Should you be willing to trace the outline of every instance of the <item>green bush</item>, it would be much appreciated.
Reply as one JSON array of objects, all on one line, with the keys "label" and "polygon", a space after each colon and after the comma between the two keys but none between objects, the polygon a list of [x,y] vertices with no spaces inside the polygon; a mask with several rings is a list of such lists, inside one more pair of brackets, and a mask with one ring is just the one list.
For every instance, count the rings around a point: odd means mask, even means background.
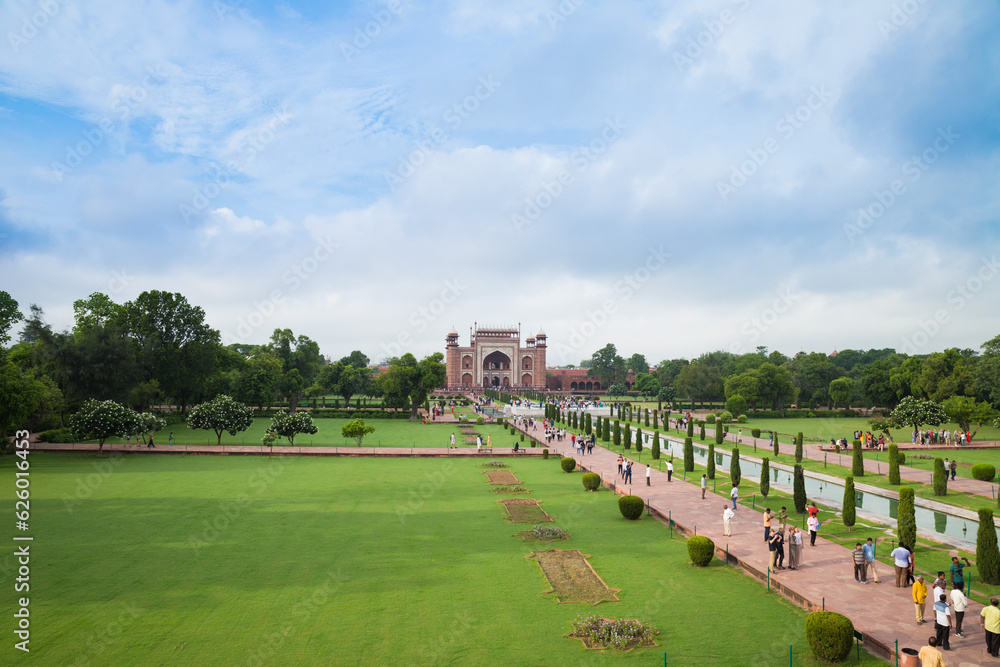
[{"label": "green bush", "polygon": [[643,448],[643,440],[644,440],[641,428],[637,428],[635,436],[635,448],[636,452],[642,452]]},{"label": "green bush", "polygon": [[793,480],[793,499],[796,512],[801,514],[805,512],[806,508],[806,496],[803,467],[797,463],[794,467]]},{"label": "green bush", "polygon": [[935,496],[945,496],[947,493],[947,481],[948,473],[945,469],[943,459],[939,458],[934,458],[933,483],[933,492]]},{"label": "green bush", "polygon": [[714,413],[709,413],[706,417],[705,421],[709,424],[715,424],[716,422],[716,417]]},{"label": "green bush", "polygon": [[830,611],[818,611],[808,615],[805,622],[807,641],[812,651],[816,657],[825,662],[835,663],[844,660],[850,653],[854,639],[854,625],[846,616]]},{"label": "green bush", "polygon": [[735,394],[725,401],[725,410],[730,413],[736,415],[742,414],[746,412],[748,408],[747,401],[739,394]]},{"label": "green bush", "polygon": [[549,450],[545,447],[542,451],[542,458],[544,459],[548,459],[549,457]]},{"label": "green bush", "polygon": [[795,440],[795,459],[796,463],[801,463],[803,455],[803,433],[799,432]]},{"label": "green bush", "polygon": [[[476,420],[475,421],[476,425],[483,425],[485,424],[485,420],[483,416],[477,416]],[[463,418],[463,420],[467,422],[467,419]]]},{"label": "green bush", "polygon": [[654,431],[653,443],[651,449],[652,457],[655,459],[659,459],[661,455],[661,449],[659,433],[658,431]]},{"label": "green bush", "polygon": [[903,486],[898,490],[899,500],[897,511],[897,534],[899,543],[904,544],[909,548],[914,548],[916,544],[916,530],[914,496],[914,491],[913,487]]},{"label": "green bush", "polygon": [[525,434],[523,433],[521,433],[520,436],[520,441],[523,442],[524,442],[525,438]]},{"label": "green bush", "polygon": [[741,480],[741,469],[738,448],[733,448],[730,465],[730,476],[732,485],[738,487]]},{"label": "green bush", "polygon": [[705,567],[710,564],[714,556],[715,544],[710,538],[703,536],[693,536],[688,539],[686,543],[689,556],[694,565],[700,567]]},{"label": "green bush", "polygon": [[700,427],[700,441],[704,441],[706,437],[706,433],[705,424],[701,422]]},{"label": "green bush", "polygon": [[637,496],[629,495],[620,498],[618,502],[620,511],[623,517],[629,520],[636,520],[640,518],[645,506],[643,499]]},{"label": "green bush", "polygon": [[694,457],[693,444],[691,438],[685,438],[683,453],[683,460],[684,470],[691,473],[694,469]]},{"label": "green bush", "polygon": [[1000,551],[997,544],[997,535],[994,526],[993,510],[986,508],[978,510],[979,518],[979,528],[977,534],[976,561],[980,582],[991,585],[1000,584]]},{"label": "green bush", "polygon": [[715,443],[720,446],[724,441],[724,432],[723,427],[720,423],[716,423],[715,428]]},{"label": "green bush", "polygon": [[761,429],[757,428],[752,428],[751,430],[751,434],[753,438],[760,438],[761,434]]},{"label": "green bush", "polygon": [[44,431],[37,434],[36,438],[37,442],[44,443],[76,443],[78,439],[73,436],[72,429],[68,428],[53,429]]},{"label": "green bush", "polygon": [[613,436],[612,440],[615,447],[622,445],[622,433],[620,424],[620,420],[615,420],[614,425],[613,432]]},{"label": "green bush", "polygon": [[591,472],[587,472],[582,477],[582,483],[585,489],[589,491],[595,491],[601,486],[601,478],[599,474]]},{"label": "green bush", "polygon": [[972,466],[971,473],[973,478],[980,481],[993,481],[996,476],[996,468],[992,465],[985,463],[980,463]]},{"label": "green bush", "polygon": [[565,457],[561,459],[561,467],[566,473],[570,473],[574,471],[576,467],[576,462],[574,458],[570,457]]},{"label": "green bush", "polygon": [[743,424],[747,423],[748,419],[746,414],[741,414],[736,419],[737,423],[742,424]]},{"label": "green bush", "polygon": [[852,461],[852,475],[856,477],[860,477],[864,476],[864,468],[861,444],[860,440],[853,440]]},{"label": "green bush", "polygon": [[729,410],[725,410],[718,416],[718,420],[725,424],[729,423],[733,421],[733,415]]},{"label": "green bush", "polygon": [[898,455],[898,462],[900,466],[905,465],[906,457],[905,452],[899,452]]}]

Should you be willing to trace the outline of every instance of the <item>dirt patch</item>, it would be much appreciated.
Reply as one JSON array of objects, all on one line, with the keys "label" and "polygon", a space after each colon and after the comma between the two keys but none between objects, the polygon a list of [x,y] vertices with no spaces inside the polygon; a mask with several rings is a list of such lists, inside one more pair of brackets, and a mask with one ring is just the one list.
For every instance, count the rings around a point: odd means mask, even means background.
[{"label": "dirt patch", "polygon": [[582,554],[579,550],[567,550],[554,549],[545,551],[533,551],[529,559],[536,559],[551,588],[546,594],[554,593],[560,603],[572,603],[576,602],[595,605],[607,601],[619,601],[616,595],[619,589],[610,589],[597,574],[587,560],[590,556]]},{"label": "dirt patch", "polygon": [[495,493],[506,495],[528,494],[532,491],[520,485],[503,485],[495,487],[491,490]]},{"label": "dirt patch", "polygon": [[487,470],[486,473],[489,479],[489,484],[517,485],[521,483],[510,470]]},{"label": "dirt patch", "polygon": [[551,522],[555,519],[547,514],[539,505],[537,500],[528,498],[515,498],[497,501],[504,506],[514,523],[528,523]]}]

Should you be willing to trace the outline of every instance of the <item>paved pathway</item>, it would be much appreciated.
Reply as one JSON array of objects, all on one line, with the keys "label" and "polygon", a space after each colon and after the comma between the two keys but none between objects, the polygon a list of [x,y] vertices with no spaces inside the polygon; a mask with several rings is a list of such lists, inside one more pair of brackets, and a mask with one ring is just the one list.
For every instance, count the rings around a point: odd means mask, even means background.
[{"label": "paved pathway", "polygon": [[[825,608],[848,616],[859,631],[894,652],[896,639],[901,649],[908,647],[919,649],[933,633],[933,623],[916,624],[910,588],[894,588],[894,575],[885,564],[879,566],[882,583],[865,585],[853,582],[853,568],[850,550],[819,537],[815,547],[803,546],[804,565],[796,571],[784,570],[772,575],[773,585],[783,587],[787,595],[806,608]],[[646,499],[652,507],[682,526],[713,539],[717,545],[760,573],[767,572],[768,552],[763,542],[761,514],[741,505],[732,523],[733,535],[727,538],[722,535],[722,514],[726,499],[711,493],[702,501],[699,486],[676,478],[668,484],[666,474],[653,469],[650,487],[645,486],[645,465],[635,464],[632,485],[623,487],[617,474],[617,454],[596,445],[592,455],[573,454],[569,440],[547,444],[550,449],[562,456],[573,456],[582,467],[600,474],[606,482],[616,481],[618,493],[632,493]],[[991,658],[985,650],[984,634],[979,625],[980,604],[972,603],[965,613],[964,638],[951,637],[952,651],[945,652],[949,666],[1000,665],[1000,660]],[[540,437],[541,429],[529,432]],[[925,618],[933,618],[933,614],[925,613]]]}]

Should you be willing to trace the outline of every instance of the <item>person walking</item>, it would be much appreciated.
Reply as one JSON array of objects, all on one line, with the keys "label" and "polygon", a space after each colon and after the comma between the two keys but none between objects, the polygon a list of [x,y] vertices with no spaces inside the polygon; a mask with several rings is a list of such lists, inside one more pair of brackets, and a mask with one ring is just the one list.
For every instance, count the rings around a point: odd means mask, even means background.
[{"label": "person walking", "polygon": [[866,573],[870,572],[876,584],[880,584],[881,583],[875,567],[875,548],[873,543],[873,539],[870,536],[863,547],[866,563]]},{"label": "person walking", "polygon": [[859,542],[851,553],[852,560],[854,567],[854,574],[856,582],[867,584],[865,573],[866,569],[866,564],[864,552],[862,550],[862,544]]},{"label": "person walking", "polygon": [[155,448],[155,445],[153,441],[153,434],[151,433],[148,441],[147,448]]},{"label": "person walking", "polygon": [[776,516],[779,522],[779,531],[784,532],[787,525],[787,520],[788,516],[786,507],[782,506],[780,510]]},{"label": "person walking", "polygon": [[[909,551],[901,544],[890,553],[893,558],[896,578],[895,587],[905,587],[904,573],[908,570],[909,565]],[[925,596],[926,594],[926,586],[925,588]]]},{"label": "person walking", "polygon": [[773,514],[770,508],[766,508],[763,514],[763,525],[764,541],[769,542],[771,535],[771,530]]},{"label": "person walking", "polygon": [[173,446],[173,436],[172,431],[171,431],[168,436],[168,446]]},{"label": "person walking", "polygon": [[632,461],[628,461],[626,465],[625,472],[625,484],[631,484],[632,474]]},{"label": "person walking", "polygon": [[450,447],[452,448],[456,447],[456,438],[454,432],[450,435]]},{"label": "person walking", "polygon": [[955,637],[965,638],[962,631],[964,616],[969,600],[964,594],[963,590],[959,584],[954,584],[953,590],[950,593],[950,599],[952,607],[955,613]]},{"label": "person walking", "polygon": [[790,527],[788,535],[788,554],[789,570],[796,570],[798,563],[798,549],[796,543],[796,539],[798,536],[798,530],[794,527]]},{"label": "person walking", "polygon": [[981,612],[980,623],[985,632],[985,639],[988,653],[993,657],[1000,657],[1000,600],[996,597],[990,597],[990,606],[984,606]]},{"label": "person walking", "polygon": [[959,556],[952,557],[952,564],[950,567],[950,572],[951,582],[953,586],[958,588],[960,591],[964,591],[964,574],[963,570],[966,565],[971,565],[971,563],[965,556],[960,559],[965,561],[965,565],[961,564]]},{"label": "person walking", "polygon": [[726,504],[724,504],[723,523],[724,532],[724,536],[731,536],[731,519],[735,516],[735,512]]},{"label": "person walking", "polygon": [[667,468],[668,482],[672,481],[673,468],[674,470],[672,460],[668,460],[667,463]]},{"label": "person walking", "polygon": [[651,486],[651,465],[647,464],[645,472],[646,482],[647,486]]},{"label": "person walking", "polygon": [[951,481],[955,481],[956,476],[957,472],[957,461],[953,459],[950,465],[950,473]]},{"label": "person walking", "polygon": [[922,624],[925,622],[924,615],[925,604],[927,596],[927,587],[922,574],[916,578],[912,588],[912,598],[915,605],[916,618],[917,624]]},{"label": "person walking", "polygon": [[935,627],[937,643],[945,651],[951,650],[949,640],[950,632],[952,625],[951,610],[947,602],[947,595],[942,593],[934,604],[935,620]]},{"label": "person walking", "polygon": [[816,546],[815,542],[816,540],[819,523],[818,517],[814,514],[810,513],[810,514],[807,520],[807,525],[810,535],[810,544],[814,547]]},{"label": "person walking", "polygon": [[928,638],[928,644],[921,648],[917,656],[920,661],[921,667],[947,667],[944,657],[940,650],[936,647],[937,641],[936,637],[932,636]]},{"label": "person walking", "polygon": [[705,499],[706,495],[707,485],[707,475],[703,474],[701,481],[701,499]]},{"label": "person walking", "polygon": [[737,508],[738,492],[738,487],[734,484],[731,490],[730,495],[734,512]]},{"label": "person walking", "polygon": [[624,471],[623,467],[624,459],[622,455],[619,455],[617,460],[618,470],[618,474],[622,477],[624,477]]}]

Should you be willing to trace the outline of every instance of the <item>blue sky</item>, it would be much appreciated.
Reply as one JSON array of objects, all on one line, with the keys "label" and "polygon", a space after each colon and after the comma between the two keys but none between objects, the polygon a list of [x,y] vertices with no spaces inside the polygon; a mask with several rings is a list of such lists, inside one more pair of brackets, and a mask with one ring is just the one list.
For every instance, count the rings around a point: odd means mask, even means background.
[{"label": "blue sky", "polygon": [[56,329],[72,325],[72,302],[100,290],[122,303],[149,289],[178,291],[203,308],[226,342],[263,342],[276,327],[310,336],[333,358],[359,348],[375,359],[407,350],[421,356],[441,349],[453,324],[464,337],[473,322],[544,327],[550,340],[550,363],[576,363],[608,342],[656,361],[716,349],[749,351],[760,345],[786,352],[891,346],[917,354],[953,346],[974,348],[999,333],[1000,292],[998,254],[1000,107],[1000,11],[994,3],[863,0],[835,4],[719,0],[715,2],[364,2],[352,3],[36,1],[0,4],[0,254],[6,270],[2,286],[22,304],[39,303]]}]

